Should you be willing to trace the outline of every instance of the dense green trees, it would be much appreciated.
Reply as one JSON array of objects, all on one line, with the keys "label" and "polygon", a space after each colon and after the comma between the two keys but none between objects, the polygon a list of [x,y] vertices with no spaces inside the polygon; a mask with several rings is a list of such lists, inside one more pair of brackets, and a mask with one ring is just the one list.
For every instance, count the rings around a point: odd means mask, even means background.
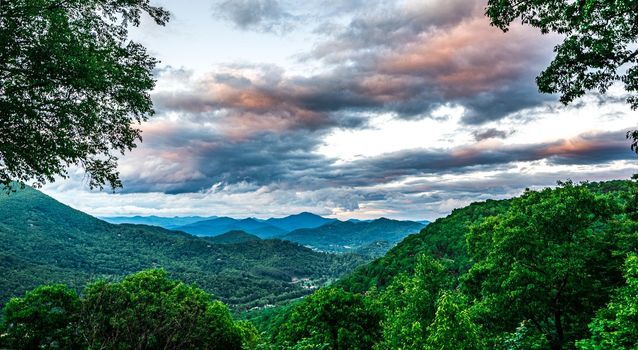
[{"label": "dense green trees", "polygon": [[218,301],[214,301],[203,290],[168,278],[166,272],[159,270],[150,270],[131,275],[118,282],[99,280],[88,286],[80,296],[63,286],[44,286],[28,293],[22,298],[14,298],[5,306],[0,333],[0,347],[27,349],[164,349],[212,349],[229,350],[255,347],[258,341],[255,330],[248,324],[234,322],[227,307]]},{"label": "dense green trees", "polygon": [[[379,303],[383,307],[382,332],[375,345],[377,349],[513,349],[622,349],[635,347],[637,323],[635,298],[638,294],[638,285],[635,281],[638,261],[632,254],[638,250],[638,225],[636,213],[637,185],[629,180],[578,185],[563,182],[557,188],[526,192],[523,196],[508,201],[476,203],[430,225],[419,234],[408,238],[383,258],[363,267],[337,285],[347,289],[364,291],[369,304]],[[623,262],[629,254],[625,276],[627,283],[623,278]],[[380,284],[381,279],[391,275],[390,284]]]},{"label": "dense green trees", "polygon": [[301,349],[315,349],[324,348],[329,349],[348,350],[371,349],[380,334],[381,309],[376,305],[370,304],[370,300],[358,294],[351,293],[335,288],[324,288],[306,298],[288,312],[285,316],[285,321],[278,328],[273,337],[274,343],[283,349],[287,349],[295,347]]},{"label": "dense green trees", "polygon": [[89,348],[126,349],[126,348],[149,349],[169,348],[176,349],[241,349],[241,331],[234,323],[227,307],[218,301],[212,301],[210,296],[202,290],[168,278],[164,270],[150,270],[128,276],[119,282],[108,282],[103,280],[92,283],[83,291],[83,300],[81,330]]},{"label": "dense green trees", "polygon": [[578,343],[578,348],[587,350],[608,349],[636,349],[638,346],[638,255],[632,254],[628,258],[625,264],[625,271],[626,285],[618,289],[614,294],[612,301],[604,308],[599,311],[596,317],[589,326],[592,335],[590,339],[583,340]]},{"label": "dense green trees", "polygon": [[433,321],[437,310],[437,301],[443,292],[450,289],[452,280],[440,262],[426,255],[422,255],[417,263],[414,276],[409,277],[405,274],[400,274],[380,296],[380,302],[385,308],[385,319],[382,323],[383,329],[383,342],[377,347],[388,349],[415,349],[424,347],[429,334],[428,328]]},{"label": "dense green trees", "polygon": [[81,302],[76,292],[63,285],[40,286],[29,292],[22,298],[13,298],[8,302],[3,311],[0,326],[0,348],[6,347],[17,349],[81,349],[82,343],[77,325],[80,318]]},{"label": "dense green trees", "polygon": [[[638,346],[638,217],[635,204],[638,199],[638,184],[627,181],[575,185],[564,183],[553,189],[525,192],[522,196],[507,201],[476,203],[434,223],[401,243],[388,255],[344,280],[285,307],[262,310],[249,316],[250,321],[234,322],[224,305],[211,299],[201,290],[167,278],[165,272],[153,270],[130,276],[118,282],[98,281],[89,285],[80,295],[63,286],[41,287],[8,303],[3,314],[1,346],[27,348],[151,348],[162,346],[185,348],[307,349],[435,350],[458,349],[476,350],[587,349],[630,349]],[[256,332],[253,322],[262,333]]]},{"label": "dense green trees", "polygon": [[168,21],[169,14],[164,9],[150,5],[149,0],[12,0],[0,2],[0,131],[3,138],[0,148],[0,184],[7,185],[13,180],[40,183],[53,180],[55,175],[65,176],[67,167],[74,164],[83,167],[89,176],[91,186],[100,187],[105,184],[115,187],[120,186],[117,170],[117,154],[131,149],[140,138],[140,130],[132,125],[144,120],[153,113],[149,92],[154,86],[152,71],[157,61],[148,55],[144,47],[128,39],[128,27],[139,25],[141,14],[147,14],[160,26]]},{"label": "dense green trees", "polygon": [[514,201],[508,213],[485,220],[483,224],[474,228],[468,236],[471,254],[476,263],[462,279],[465,291],[479,300],[476,307],[487,329],[495,331],[512,330],[523,321],[529,322],[530,326],[546,338],[552,349],[572,348],[574,341],[586,333],[587,325],[597,310],[605,304],[612,289],[621,283],[622,257],[616,254],[623,246],[625,233],[620,222],[625,219],[622,205],[609,196],[595,193],[585,186],[576,186],[568,183],[557,189],[547,189],[540,192],[529,191]]}]

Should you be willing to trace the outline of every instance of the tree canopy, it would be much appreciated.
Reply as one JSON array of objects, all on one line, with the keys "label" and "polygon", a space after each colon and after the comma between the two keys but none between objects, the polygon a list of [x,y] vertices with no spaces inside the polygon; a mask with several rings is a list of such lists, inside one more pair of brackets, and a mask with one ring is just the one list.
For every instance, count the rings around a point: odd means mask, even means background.
[{"label": "tree canopy", "polygon": [[119,154],[130,151],[141,138],[140,131],[135,125],[154,113],[149,93],[155,83],[151,72],[158,61],[149,55],[143,46],[128,39],[128,28],[139,25],[143,14],[148,14],[158,25],[166,25],[170,14],[161,7],[151,6],[149,0],[12,0],[0,2],[0,184],[9,185],[11,181],[30,182],[38,184],[53,180],[56,175],[67,176],[69,166],[79,166],[86,170],[91,188],[109,185],[114,188],[122,185],[116,168]]},{"label": "tree canopy", "polygon": [[148,270],[131,275],[118,282],[99,280],[86,287],[80,296],[66,286],[60,285],[38,287],[21,298],[12,298],[4,308],[0,328],[0,348],[33,349],[184,349],[252,349],[258,342],[257,332],[249,324],[234,321],[227,307],[200,289],[169,278],[164,270]]},{"label": "tree canopy", "polygon": [[[563,42],[555,48],[556,56],[547,68],[536,78],[540,92],[560,94],[562,103],[569,103],[592,89],[604,94],[613,83],[621,82],[629,94],[628,101],[634,110],[638,108],[638,48],[636,44],[638,40],[638,2],[634,0],[558,0],[554,1],[536,0],[489,0],[486,13],[494,26],[507,31],[511,23],[518,19],[523,23],[538,28],[544,33],[555,32],[564,36]],[[633,131],[627,135],[633,139],[632,149],[638,153],[638,131]]]}]

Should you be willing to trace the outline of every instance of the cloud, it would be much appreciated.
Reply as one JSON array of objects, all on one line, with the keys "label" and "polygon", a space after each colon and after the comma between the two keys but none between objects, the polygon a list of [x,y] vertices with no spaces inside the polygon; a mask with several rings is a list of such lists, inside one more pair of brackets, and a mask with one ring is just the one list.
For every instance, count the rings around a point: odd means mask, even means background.
[{"label": "cloud", "polygon": [[636,162],[615,162],[602,167],[581,165],[575,166],[548,165],[543,162],[505,169],[496,169],[453,175],[413,178],[404,182],[360,188],[341,187],[298,190],[273,186],[256,186],[242,183],[220,187],[206,191],[171,194],[158,192],[109,194],[84,191],[77,186],[68,187],[62,182],[46,186],[44,191],[72,207],[97,216],[128,215],[159,215],[163,216],[186,215],[227,215],[235,217],[276,217],[304,211],[342,218],[357,218],[366,219],[384,216],[393,218],[418,220],[427,219],[432,220],[448,214],[454,209],[480,200],[507,198],[518,195],[526,188],[538,188],[555,185],[557,180],[571,179],[578,182],[591,179],[606,180],[627,178],[636,172]]},{"label": "cloud", "polygon": [[[159,116],[143,126],[144,144],[122,159],[120,170],[125,188],[114,195],[98,194],[102,202],[114,205],[101,208],[85,196],[59,187],[59,194],[82,209],[99,214],[122,214],[270,216],[309,211],[337,216],[417,218],[433,218],[475,200],[513,196],[529,186],[547,186],[559,179],[603,179],[628,176],[635,165],[623,133],[634,124],[627,111],[618,108],[625,98],[590,94],[567,109],[556,103],[556,97],[538,94],[534,78],[550,60],[556,39],[516,25],[506,34],[491,26],[483,14],[484,1],[450,0],[361,1],[316,0],[303,3],[283,0],[215,1],[216,15],[240,29],[283,34],[294,27],[306,33],[317,45],[295,58],[295,70],[266,63],[216,64],[206,75],[175,66],[157,69],[158,87],[152,95]],[[427,129],[422,134],[405,130],[418,125]],[[392,128],[385,128],[379,120],[393,121]],[[357,149],[344,157],[342,148]]]},{"label": "cloud", "polygon": [[[325,69],[310,75],[290,75],[281,67],[265,65],[234,65],[218,66],[209,76],[197,79],[188,76],[190,90],[154,94],[158,108],[175,112],[216,114],[220,117],[240,119],[256,128],[269,126],[273,129],[358,127],[366,123],[352,116],[368,113],[392,113],[398,118],[415,119],[432,117],[432,112],[444,105],[462,106],[466,111],[463,119],[466,124],[477,125],[500,119],[524,109],[555,102],[557,97],[539,94],[533,79],[548,61],[556,38],[539,34],[526,28],[515,26],[506,34],[491,26],[483,14],[480,1],[471,2],[456,0],[442,4],[436,1],[392,3],[384,2],[374,3],[370,12],[355,13],[349,24],[322,40],[315,50],[305,56],[305,60],[325,64]],[[266,5],[235,1],[222,4],[260,13]]]},{"label": "cloud", "polygon": [[[545,161],[551,165],[592,165],[634,159],[635,155],[629,149],[624,137],[626,129],[610,132],[587,132],[571,138],[538,143],[520,144],[499,138],[508,135],[503,131],[492,129],[480,129],[472,134],[487,137],[476,143],[450,147],[407,149],[343,162],[316,152],[331,129],[318,130],[300,127],[289,129],[258,127],[250,130],[250,135],[228,129],[243,129],[246,125],[219,125],[214,122],[203,123],[198,119],[180,121],[163,120],[146,125],[143,132],[145,143],[122,161],[121,170],[125,192],[162,192],[174,194],[209,190],[213,185],[224,187],[244,183],[260,187],[269,186],[300,191],[324,188],[357,188],[393,183],[411,177],[450,174],[466,174],[481,170],[498,168],[503,169],[511,168],[513,164]],[[241,124],[244,120],[235,118],[232,122]],[[229,119],[221,118],[226,124]]]},{"label": "cloud", "polygon": [[493,128],[488,128],[490,129],[486,129],[476,130],[472,133],[476,141],[481,141],[495,138],[504,139],[508,137],[513,132],[509,132]]},{"label": "cloud", "polygon": [[295,19],[293,15],[284,10],[279,2],[275,0],[226,0],[218,1],[214,6],[214,13],[216,17],[229,21],[235,25],[238,29],[281,33],[288,29],[292,24]]}]

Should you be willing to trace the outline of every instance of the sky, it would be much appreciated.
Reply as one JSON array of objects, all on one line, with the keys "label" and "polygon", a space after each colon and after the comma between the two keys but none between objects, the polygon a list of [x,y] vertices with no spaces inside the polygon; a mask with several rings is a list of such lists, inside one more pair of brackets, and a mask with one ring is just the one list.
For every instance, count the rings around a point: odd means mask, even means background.
[{"label": "sky", "polygon": [[627,106],[623,89],[614,85],[606,95],[590,93],[566,107],[558,102],[558,96],[539,94],[534,78],[552,61],[554,47],[562,38],[515,24],[507,34],[489,25],[483,0],[307,0],[165,0],[152,2],[169,10],[173,18],[165,28],[146,20],[131,32],[131,39],[141,43],[162,62],[156,68],[157,87],[151,93],[157,115],[141,125],[143,143],[119,160],[123,189],[91,191],[81,170],[75,168],[69,177],[44,186],[42,191],[73,207],[96,216],[122,215],[272,217],[307,211],[339,219],[356,218],[435,219],[472,202],[516,196],[526,190],[555,185],[558,180],[589,181],[625,179],[637,172],[638,158],[630,149],[625,133],[638,127],[634,112]]}]

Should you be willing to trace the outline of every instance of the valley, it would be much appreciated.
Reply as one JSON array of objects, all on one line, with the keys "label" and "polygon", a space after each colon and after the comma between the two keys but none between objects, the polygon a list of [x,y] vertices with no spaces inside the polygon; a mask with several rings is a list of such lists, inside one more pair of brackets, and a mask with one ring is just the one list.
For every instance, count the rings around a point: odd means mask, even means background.
[{"label": "valley", "polygon": [[[306,285],[321,286],[352,270],[370,259],[356,254],[335,255],[315,251],[292,242],[275,239],[261,239],[246,233],[233,232],[216,237],[196,237],[186,233],[149,225],[111,224],[78,211],[60,203],[36,190],[27,188],[0,198],[0,246],[4,247],[0,253],[0,304],[40,284],[63,283],[79,289],[89,281],[98,278],[113,278],[149,268],[163,267],[171,276],[201,287],[237,310],[279,303],[306,295],[313,291]],[[298,280],[312,281],[304,286]]]}]

